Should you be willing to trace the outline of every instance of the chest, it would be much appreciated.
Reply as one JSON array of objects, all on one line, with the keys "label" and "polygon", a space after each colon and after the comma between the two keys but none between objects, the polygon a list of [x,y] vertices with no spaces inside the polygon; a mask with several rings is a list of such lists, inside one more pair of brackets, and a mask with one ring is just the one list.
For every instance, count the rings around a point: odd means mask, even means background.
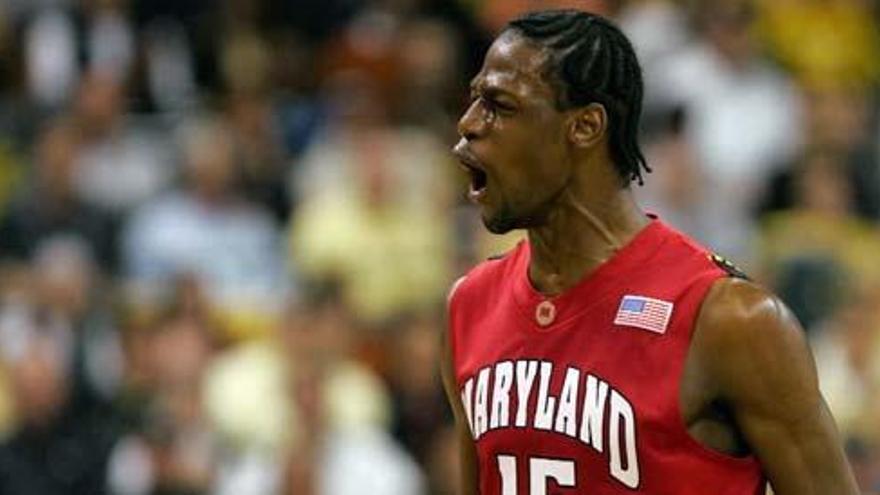
[{"label": "chest", "polygon": [[484,305],[454,322],[456,337],[456,374],[460,385],[499,363],[535,362],[543,363],[538,371],[539,385],[541,369],[545,370],[547,385],[551,390],[562,390],[569,368],[585,375],[591,373],[631,390],[649,398],[668,382],[677,382],[689,338],[691,316],[685,311],[676,312],[671,302],[647,316],[633,315],[633,307],[626,294],[608,294],[582,302],[582,306],[562,312],[549,301],[542,301],[528,307],[510,298],[502,298],[489,305]]},{"label": "chest", "polygon": [[461,400],[481,459],[490,464],[496,452],[516,452],[576,459],[578,464],[591,472],[609,476],[626,486],[636,486],[638,446],[657,436],[644,433],[674,431],[680,417],[676,401],[686,333],[689,329],[685,318],[676,320],[671,313],[661,333],[621,323],[622,296],[609,295],[586,303],[582,310],[565,314],[546,309],[539,302],[530,312],[514,301],[501,300],[456,322],[456,372]]},{"label": "chest", "polygon": [[[539,303],[531,312],[512,301],[500,301],[458,324],[465,328],[456,329],[459,337],[456,347],[456,376],[463,404],[471,420],[472,430],[476,438],[493,429],[511,427],[550,431],[576,438],[590,427],[585,424],[594,421],[593,429],[612,429],[611,418],[627,414],[638,415],[640,423],[659,424],[675,421],[678,416],[678,389],[688,331],[687,318],[675,318],[671,313],[662,333],[620,323],[621,296],[595,300],[581,311],[563,315],[547,314]],[[550,316],[563,318],[554,324],[541,326]]]}]

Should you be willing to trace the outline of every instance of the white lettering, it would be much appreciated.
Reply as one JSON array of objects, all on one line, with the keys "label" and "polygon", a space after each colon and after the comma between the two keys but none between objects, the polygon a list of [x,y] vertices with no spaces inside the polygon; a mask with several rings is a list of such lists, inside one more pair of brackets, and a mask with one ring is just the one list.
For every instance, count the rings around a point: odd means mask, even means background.
[{"label": "white lettering", "polygon": [[565,380],[560,394],[558,407],[555,424],[555,431],[573,437],[577,437],[577,426],[576,422],[577,410],[577,402],[580,377],[580,371],[574,368],[568,368],[566,374]]},{"label": "white lettering", "polygon": [[477,379],[474,410],[474,438],[478,439],[488,430],[488,384],[491,368],[487,367],[480,371]]},{"label": "white lettering", "polygon": [[[609,437],[610,457],[610,472],[612,476],[628,487],[634,489],[638,487],[640,478],[636,448],[635,418],[632,407],[624,397],[615,390],[612,389],[610,409],[610,433]],[[626,468],[623,467],[622,456],[622,451],[620,443],[620,424],[622,420],[624,428],[624,441],[626,452]]]},{"label": "white lettering", "polygon": [[553,425],[553,420],[556,402],[554,397],[549,396],[549,389],[553,368],[552,362],[541,362],[540,375],[538,399],[534,419],[534,428],[541,430],[550,430]]},{"label": "white lettering", "polygon": [[522,427],[526,426],[528,402],[537,372],[537,361],[518,361],[516,365],[518,406],[515,421],[515,426]]},{"label": "white lettering", "polygon": [[547,485],[549,479],[553,479],[559,487],[565,487],[570,488],[575,486],[575,463],[571,461],[552,459],[532,458],[529,463],[530,471],[530,495],[547,495]]},{"label": "white lettering", "polygon": [[493,387],[490,424],[490,429],[509,427],[510,391],[512,385],[514,368],[513,363],[509,361],[505,361],[497,364],[495,368],[494,387]]},{"label": "white lettering", "polygon": [[499,471],[502,483],[502,495],[517,495],[518,484],[517,479],[517,462],[515,456],[505,455],[499,455],[497,459]]},{"label": "white lettering", "polygon": [[591,446],[597,451],[601,453],[603,450],[602,431],[604,413],[608,390],[608,384],[592,375],[587,375],[586,386],[580,433],[580,437],[581,441]]}]

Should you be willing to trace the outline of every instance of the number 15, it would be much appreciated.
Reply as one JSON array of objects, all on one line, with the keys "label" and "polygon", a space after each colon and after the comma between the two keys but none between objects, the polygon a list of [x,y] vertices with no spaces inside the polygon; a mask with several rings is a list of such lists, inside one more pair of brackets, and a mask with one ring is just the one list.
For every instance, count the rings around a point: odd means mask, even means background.
[{"label": "number 15", "polygon": [[[529,495],[547,495],[547,483],[552,478],[560,487],[575,488],[575,463],[571,460],[563,460],[534,457],[529,459]],[[517,471],[517,460],[515,456],[507,455],[498,455],[497,460],[502,483],[502,490],[501,495],[517,495],[518,476]]]}]

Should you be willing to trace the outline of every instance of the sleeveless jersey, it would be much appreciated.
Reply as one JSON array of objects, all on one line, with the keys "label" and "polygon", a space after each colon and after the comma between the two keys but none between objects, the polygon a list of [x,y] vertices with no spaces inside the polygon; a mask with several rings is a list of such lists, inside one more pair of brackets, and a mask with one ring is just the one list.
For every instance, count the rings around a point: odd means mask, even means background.
[{"label": "sleeveless jersey", "polygon": [[480,495],[603,495],[640,493],[655,495],[764,495],[765,481],[755,457],[736,458],[705,448],[690,436],[680,413],[679,386],[696,316],[702,301],[712,283],[729,272],[717,257],[655,218],[634,239],[565,294],[547,299],[533,289],[527,275],[530,254],[528,242],[522,242],[505,257],[480,264],[456,285],[449,299],[450,335],[456,382],[478,454]]}]

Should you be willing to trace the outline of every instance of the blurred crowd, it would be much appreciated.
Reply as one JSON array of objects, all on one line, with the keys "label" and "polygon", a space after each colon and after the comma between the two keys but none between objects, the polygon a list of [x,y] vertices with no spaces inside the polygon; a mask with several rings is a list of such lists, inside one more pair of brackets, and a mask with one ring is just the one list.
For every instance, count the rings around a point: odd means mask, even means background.
[{"label": "blurred crowd", "polygon": [[522,234],[492,238],[462,196],[466,182],[449,155],[468,82],[495,33],[511,16],[535,7],[578,7],[612,16],[632,38],[642,61],[647,89],[642,141],[653,172],[636,192],[648,209],[717,250],[780,294],[802,321],[815,353],[821,383],[864,493],[880,493],[880,110],[880,4],[871,0],[187,0],[0,0],[0,495],[248,495],[454,495],[456,449],[437,367],[446,291],[452,281],[485,256],[503,251]]}]

